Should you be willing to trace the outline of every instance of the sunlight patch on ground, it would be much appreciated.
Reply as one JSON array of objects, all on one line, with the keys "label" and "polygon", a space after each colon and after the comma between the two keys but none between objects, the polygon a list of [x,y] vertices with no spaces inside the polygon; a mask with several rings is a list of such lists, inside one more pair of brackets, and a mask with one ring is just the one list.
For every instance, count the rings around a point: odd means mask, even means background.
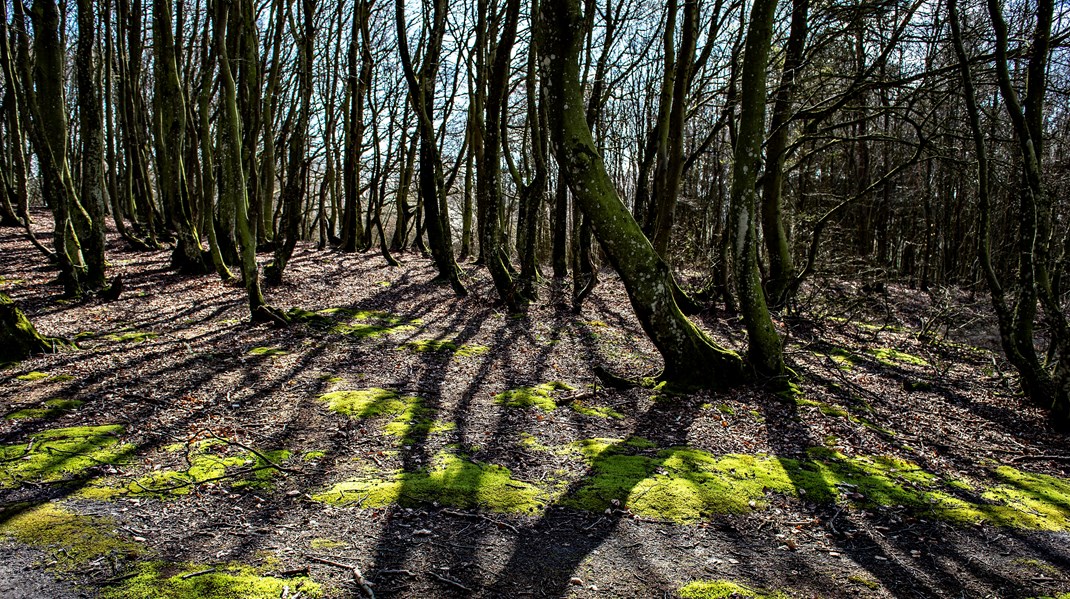
[{"label": "sunlight patch on ground", "polygon": [[449,453],[443,452],[435,456],[434,462],[429,468],[410,472],[397,472],[379,477],[364,478],[342,482],[313,496],[314,500],[330,504],[372,508],[390,504],[411,505],[435,502],[460,508],[471,508],[506,513],[538,513],[547,505],[548,494],[535,485],[515,479],[509,469],[496,465],[477,462]]},{"label": "sunlight patch on ground", "polygon": [[517,408],[537,408],[545,412],[550,412],[556,409],[557,405],[553,397],[556,392],[572,390],[574,388],[557,380],[529,387],[521,387],[500,393],[495,396],[495,403],[508,407]]},{"label": "sunlight patch on ground", "polygon": [[145,562],[134,567],[134,575],[116,586],[103,588],[100,599],[276,599],[287,596],[320,597],[324,594],[321,585],[306,577],[282,578],[267,575],[264,569],[235,563],[223,565],[179,564],[168,562]]},{"label": "sunlight patch on ground", "polygon": [[787,599],[787,595],[780,592],[769,592],[755,589],[751,587],[725,580],[717,580],[711,581],[701,580],[690,583],[679,589],[679,595],[684,599],[720,599],[735,598],[758,599]]},{"label": "sunlight patch on ground", "polygon": [[40,407],[25,408],[14,411],[6,415],[5,418],[10,420],[33,419],[52,419],[81,406],[84,402],[77,400],[72,400],[60,398],[53,398],[43,402]]},{"label": "sunlight patch on ground", "polygon": [[313,328],[325,330],[330,333],[362,339],[415,330],[417,325],[422,324],[421,319],[393,315],[387,312],[378,310],[361,310],[349,308],[333,307],[312,311],[294,307],[286,314],[292,321],[302,322]]},{"label": "sunlight patch on ground", "polygon": [[120,424],[99,426],[84,426],[46,430],[32,435],[28,442],[0,447],[0,489],[19,487],[23,482],[40,483],[87,478],[87,471],[93,467],[121,464],[129,459],[134,450],[133,445],[119,444],[119,436],[124,429]]},{"label": "sunlight patch on ground", "polygon": [[391,418],[383,429],[387,434],[398,437],[403,442],[408,442],[434,434],[454,429],[456,424],[432,418],[434,411],[426,407],[422,398],[415,396],[404,396],[394,391],[380,388],[370,388],[358,390],[342,390],[320,395],[319,400],[327,404],[329,410],[359,419]]},{"label": "sunlight patch on ground", "polygon": [[73,571],[96,559],[105,556],[124,557],[136,557],[145,551],[140,545],[123,539],[114,534],[117,524],[109,518],[76,514],[55,503],[46,503],[38,505],[17,504],[0,511],[0,533],[17,542],[43,550],[49,555],[50,569],[61,572]]},{"label": "sunlight patch on ground", "polygon": [[289,460],[290,452],[286,450],[261,451],[259,456],[248,450],[230,446],[220,440],[204,440],[187,446],[181,443],[167,448],[171,454],[184,453],[181,460],[186,467],[160,470],[128,482],[113,479],[101,479],[79,491],[78,496],[87,499],[107,500],[121,495],[134,496],[144,495],[160,497],[190,494],[198,485],[210,483],[228,484],[231,489],[267,489],[272,487],[273,479],[279,475],[279,471],[275,466]]}]

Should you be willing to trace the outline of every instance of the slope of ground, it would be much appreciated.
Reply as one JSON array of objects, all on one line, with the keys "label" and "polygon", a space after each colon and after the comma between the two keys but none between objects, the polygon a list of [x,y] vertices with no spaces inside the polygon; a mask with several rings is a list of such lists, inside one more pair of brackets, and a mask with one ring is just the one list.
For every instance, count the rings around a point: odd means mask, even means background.
[{"label": "slope of ground", "polygon": [[[460,300],[433,283],[429,261],[408,253],[391,269],[376,255],[346,255],[300,245],[282,286],[266,290],[270,302],[296,317],[289,329],[250,325],[241,290],[208,277],[182,277],[168,271],[168,252],[133,253],[114,240],[108,249],[113,271],[124,274],[125,290],[119,301],[64,301],[39,253],[11,229],[0,231],[0,284],[46,334],[75,338],[81,349],[27,360],[0,370],[0,583],[15,596],[190,597],[335,597],[374,594],[378,597],[534,596],[538,597],[771,596],[804,597],[1056,596],[1070,592],[1070,491],[1066,437],[1050,432],[1040,412],[1023,406],[988,334],[982,297],[928,294],[897,287],[861,290],[846,284],[813,286],[783,323],[790,363],[800,377],[797,392],[778,395],[754,387],[676,395],[661,389],[607,389],[594,374],[596,365],[633,377],[656,374],[659,358],[638,327],[619,282],[609,273],[578,315],[565,308],[563,291],[544,285],[540,302],[521,318],[502,313],[483,272],[465,265],[472,295]],[[709,313],[700,322],[726,344],[741,348],[740,323]]]}]

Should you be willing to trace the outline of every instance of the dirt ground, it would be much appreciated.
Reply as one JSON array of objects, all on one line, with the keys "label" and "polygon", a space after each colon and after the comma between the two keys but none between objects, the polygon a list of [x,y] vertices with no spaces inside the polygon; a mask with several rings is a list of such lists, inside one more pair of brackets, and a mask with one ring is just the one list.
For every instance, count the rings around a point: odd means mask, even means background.
[{"label": "dirt ground", "polygon": [[[43,258],[17,231],[0,229],[0,290],[12,296],[44,334],[76,339],[80,349],[31,358],[0,372],[0,543],[0,595],[7,597],[138,596],[145,564],[175,588],[210,578],[219,585],[249,574],[248,596],[367,596],[361,581],[379,597],[667,597],[680,596],[897,597],[1038,597],[1070,593],[1070,506],[1067,437],[1050,430],[1041,411],[1025,406],[995,345],[983,295],[816,281],[781,323],[790,365],[800,377],[796,394],[779,394],[754,386],[680,394],[652,388],[613,389],[597,378],[596,366],[633,378],[657,374],[661,360],[638,326],[620,282],[608,271],[579,314],[569,309],[566,289],[547,282],[526,316],[505,314],[484,271],[465,263],[470,295],[461,299],[434,282],[429,260],[407,252],[392,269],[375,253],[348,255],[300,244],[281,286],[264,289],[269,303],[284,310],[301,308],[306,319],[285,328],[250,324],[241,287],[170,272],[167,251],[133,252],[111,238],[108,259],[126,287],[118,300],[64,301]],[[49,505],[106,539],[106,549],[81,553],[19,519]],[[821,497],[807,479],[750,485],[756,474],[720,465],[727,455],[783,464],[838,473]],[[70,463],[27,470],[54,430],[107,425],[100,447],[51,446]],[[329,410],[327,393],[387,389],[391,400],[347,414]],[[715,312],[695,317],[720,343],[743,350],[742,326],[733,316]],[[557,409],[508,404],[501,393],[556,381],[569,387],[545,392]],[[630,463],[644,472],[611,493],[597,483]],[[897,466],[846,476],[844,468],[875,457]],[[948,502],[971,506],[958,518]],[[674,470],[674,457],[695,461]]]}]

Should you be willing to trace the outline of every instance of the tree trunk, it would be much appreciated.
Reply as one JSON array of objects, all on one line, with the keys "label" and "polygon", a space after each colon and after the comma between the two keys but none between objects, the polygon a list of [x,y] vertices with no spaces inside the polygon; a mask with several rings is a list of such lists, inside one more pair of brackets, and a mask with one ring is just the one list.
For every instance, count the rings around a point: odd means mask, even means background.
[{"label": "tree trunk", "polygon": [[780,377],[785,371],[781,341],[773,325],[763,292],[757,260],[758,246],[756,222],[756,196],[755,185],[763,139],[766,93],[766,70],[776,4],[776,0],[754,0],[746,40],[741,76],[741,109],[737,139],[734,151],[733,177],[731,186],[733,250],[734,273],[740,309],[748,332],[748,360],[760,375],[767,377]]},{"label": "tree trunk", "polygon": [[295,128],[289,136],[289,153],[285,184],[281,200],[283,205],[283,239],[276,246],[273,263],[266,268],[265,277],[270,284],[277,284],[281,282],[284,269],[291,257],[299,235],[299,229],[303,216],[302,209],[307,191],[308,163],[306,152],[312,89],[312,63],[315,34],[314,20],[316,8],[314,0],[302,0],[301,21],[303,28],[299,35],[298,91],[300,104]]},{"label": "tree trunk", "polygon": [[435,96],[435,83],[439,64],[448,8],[446,0],[432,0],[431,31],[424,49],[424,55],[419,72],[415,72],[408,47],[404,0],[395,0],[399,52],[409,91],[409,98],[416,116],[420,158],[419,191],[426,216],[426,226],[431,252],[439,273],[438,278],[448,282],[459,297],[468,294],[460,278],[460,270],[453,255],[452,236],[446,204],[441,158],[437,144],[437,134],[432,118]]},{"label": "tree trunk", "polygon": [[762,190],[762,229],[769,260],[769,275],[765,290],[771,305],[775,307],[781,306],[789,299],[788,294],[796,274],[790,246],[784,222],[782,193],[786,150],[793,95],[796,87],[797,72],[801,67],[808,27],[809,0],[793,0],[791,26],[785,54],[780,84],[776,91],[770,127],[770,134],[766,144],[765,172],[761,182]]},{"label": "tree trunk", "polygon": [[542,61],[542,76],[555,156],[576,202],[590,218],[595,232],[611,263],[621,276],[639,321],[665,360],[664,378],[675,383],[722,387],[741,381],[744,377],[743,362],[737,354],[718,346],[683,315],[674,301],[672,277],[667,264],[660,258],[618,196],[595,146],[585,115],[579,68],[579,58],[585,33],[578,0],[549,0],[542,3],[538,37],[544,55],[556,59]]},{"label": "tree trunk", "polygon": [[52,353],[63,347],[68,347],[69,343],[62,339],[45,337],[39,333],[31,322],[6,294],[0,292],[0,364],[17,362],[37,353]]}]

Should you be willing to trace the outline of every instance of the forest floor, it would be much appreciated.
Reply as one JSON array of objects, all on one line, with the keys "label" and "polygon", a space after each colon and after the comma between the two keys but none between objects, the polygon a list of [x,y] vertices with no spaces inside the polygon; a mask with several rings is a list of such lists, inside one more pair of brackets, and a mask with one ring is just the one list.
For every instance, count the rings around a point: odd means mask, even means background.
[{"label": "forest floor", "polygon": [[[755,386],[678,395],[663,388],[608,389],[595,374],[596,365],[633,378],[657,373],[660,359],[639,328],[620,281],[609,271],[579,314],[567,307],[567,290],[547,283],[526,316],[509,316],[498,305],[485,272],[466,263],[470,295],[460,300],[432,280],[430,261],[408,253],[391,269],[378,254],[347,255],[300,245],[280,287],[265,289],[269,303],[301,317],[289,328],[250,324],[242,290],[211,277],[180,276],[168,270],[168,251],[133,253],[113,238],[108,249],[113,274],[122,273],[126,288],[118,300],[65,301],[41,255],[13,229],[0,230],[0,290],[12,296],[44,334],[76,339],[80,349],[32,358],[0,370],[0,590],[3,597],[361,597],[371,588],[377,597],[1038,597],[1070,593],[1070,449],[1038,410],[1024,406],[996,344],[984,296],[900,287],[863,291],[854,283],[819,281],[804,291],[797,310],[780,320],[790,365],[800,375],[796,392],[776,394]],[[717,313],[695,317],[717,339],[736,350],[744,347],[739,320]]]}]

